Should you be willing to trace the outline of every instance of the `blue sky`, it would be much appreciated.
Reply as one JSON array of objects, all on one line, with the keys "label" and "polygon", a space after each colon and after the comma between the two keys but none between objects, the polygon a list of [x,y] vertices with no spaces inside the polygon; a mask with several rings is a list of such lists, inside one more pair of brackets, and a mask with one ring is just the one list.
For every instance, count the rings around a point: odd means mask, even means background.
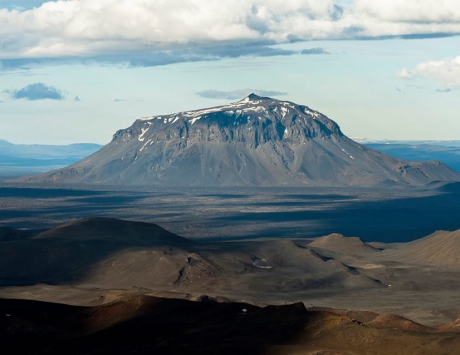
[{"label": "blue sky", "polygon": [[460,98],[460,5],[454,0],[431,1],[427,0],[384,1],[358,0],[256,0],[236,1],[186,0],[152,1],[132,0],[10,1],[0,0],[0,138],[16,143],[66,144],[76,142],[108,143],[116,130],[129,126],[137,118],[223,104],[254,92],[307,105],[335,120],[348,136],[375,139],[459,139],[460,121],[458,113]]}]

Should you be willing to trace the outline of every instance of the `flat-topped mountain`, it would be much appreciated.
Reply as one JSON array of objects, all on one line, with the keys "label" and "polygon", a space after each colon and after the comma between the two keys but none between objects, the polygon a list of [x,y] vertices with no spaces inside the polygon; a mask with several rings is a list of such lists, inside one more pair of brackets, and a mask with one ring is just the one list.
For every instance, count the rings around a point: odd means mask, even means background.
[{"label": "flat-topped mountain", "polygon": [[460,181],[460,176],[440,162],[411,162],[394,158],[365,147],[346,137],[335,122],[319,112],[305,106],[252,94],[240,101],[212,108],[144,118],[135,121],[131,127],[116,132],[111,142],[92,155],[64,169],[26,179],[36,181],[51,181],[69,183],[95,183],[137,185],[199,186],[373,186],[399,185],[420,186],[436,181]]}]

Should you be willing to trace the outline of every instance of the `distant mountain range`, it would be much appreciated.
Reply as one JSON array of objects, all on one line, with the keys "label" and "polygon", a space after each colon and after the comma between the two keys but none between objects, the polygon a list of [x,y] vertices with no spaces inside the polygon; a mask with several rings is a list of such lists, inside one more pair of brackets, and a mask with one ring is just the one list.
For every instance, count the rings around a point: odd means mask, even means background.
[{"label": "distant mountain range", "polygon": [[29,145],[23,144],[14,144],[0,138],[0,155],[5,156],[18,158],[35,159],[43,160],[48,159],[57,159],[61,158],[66,159],[80,159],[93,153],[102,147],[101,145],[90,143],[78,143],[67,145],[47,145],[33,144]]},{"label": "distant mountain range", "polygon": [[415,141],[379,141],[375,142],[363,143],[368,147],[392,156],[397,158],[418,161],[436,160],[444,163],[454,170],[460,173],[460,141],[427,141],[423,142]]},{"label": "distant mountain range", "polygon": [[436,146],[454,148],[460,148],[460,140],[390,140],[386,139],[380,140],[373,140],[365,138],[359,137],[352,137],[352,139],[361,144],[369,145],[376,144],[381,145],[379,144],[386,145],[400,145],[423,146]]},{"label": "distant mountain range", "polygon": [[25,179],[29,181],[71,183],[93,183],[131,185],[189,186],[397,186],[421,186],[438,181],[460,181],[460,176],[441,162],[414,162],[394,158],[359,144],[344,135],[337,124],[321,113],[306,106],[252,94],[240,101],[217,107],[139,119],[129,128],[116,132],[111,142],[95,153],[64,169]]},{"label": "distant mountain range", "polygon": [[74,163],[100,149],[101,145],[89,143],[80,143],[68,145],[43,145],[35,144],[31,145],[19,144],[14,144],[0,138],[0,178],[4,177],[17,176],[47,171],[54,169],[61,168]]}]

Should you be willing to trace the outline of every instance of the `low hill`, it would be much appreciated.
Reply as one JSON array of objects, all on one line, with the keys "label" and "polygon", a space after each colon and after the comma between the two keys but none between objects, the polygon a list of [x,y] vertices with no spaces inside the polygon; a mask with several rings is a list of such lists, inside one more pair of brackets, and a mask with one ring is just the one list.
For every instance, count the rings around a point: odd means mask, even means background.
[{"label": "low hill", "polygon": [[321,237],[316,239],[308,245],[309,247],[320,248],[337,252],[344,254],[352,255],[366,253],[373,253],[379,251],[371,245],[365,243],[358,237],[346,237],[340,234],[334,233],[329,235]]},{"label": "low hill", "polygon": [[122,220],[111,218],[102,218],[86,218],[74,221],[57,227],[42,233],[33,238],[38,239],[49,240],[53,239],[62,241],[73,240],[81,242],[90,241],[102,241],[123,243],[126,246],[132,245],[139,246],[169,246],[186,247],[194,244],[192,241],[178,236],[154,224],[148,223]]},{"label": "low hill", "polygon": [[167,231],[156,225],[145,223],[105,218],[88,218],[69,223],[44,232],[32,238],[21,239],[0,243],[0,285],[27,285],[39,283],[47,283],[51,284],[88,281],[93,280],[110,280],[128,287],[138,283],[152,284],[173,283],[178,277],[180,269],[188,264],[187,258],[191,249],[195,243]]}]

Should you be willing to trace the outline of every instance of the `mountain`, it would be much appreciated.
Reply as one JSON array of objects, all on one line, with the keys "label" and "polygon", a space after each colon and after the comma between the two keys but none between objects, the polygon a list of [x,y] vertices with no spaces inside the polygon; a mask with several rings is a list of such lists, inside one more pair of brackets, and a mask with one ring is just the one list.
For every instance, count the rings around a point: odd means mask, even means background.
[{"label": "mountain", "polygon": [[242,100],[231,104],[205,109],[137,119],[131,127],[116,132],[111,142],[96,153],[66,168],[24,180],[31,181],[50,181],[64,183],[94,183],[136,185],[198,186],[361,186],[421,186],[436,181],[460,181],[460,176],[442,163],[436,162],[411,162],[391,157],[360,145],[344,135],[337,124],[321,113],[305,106],[252,94]]}]

